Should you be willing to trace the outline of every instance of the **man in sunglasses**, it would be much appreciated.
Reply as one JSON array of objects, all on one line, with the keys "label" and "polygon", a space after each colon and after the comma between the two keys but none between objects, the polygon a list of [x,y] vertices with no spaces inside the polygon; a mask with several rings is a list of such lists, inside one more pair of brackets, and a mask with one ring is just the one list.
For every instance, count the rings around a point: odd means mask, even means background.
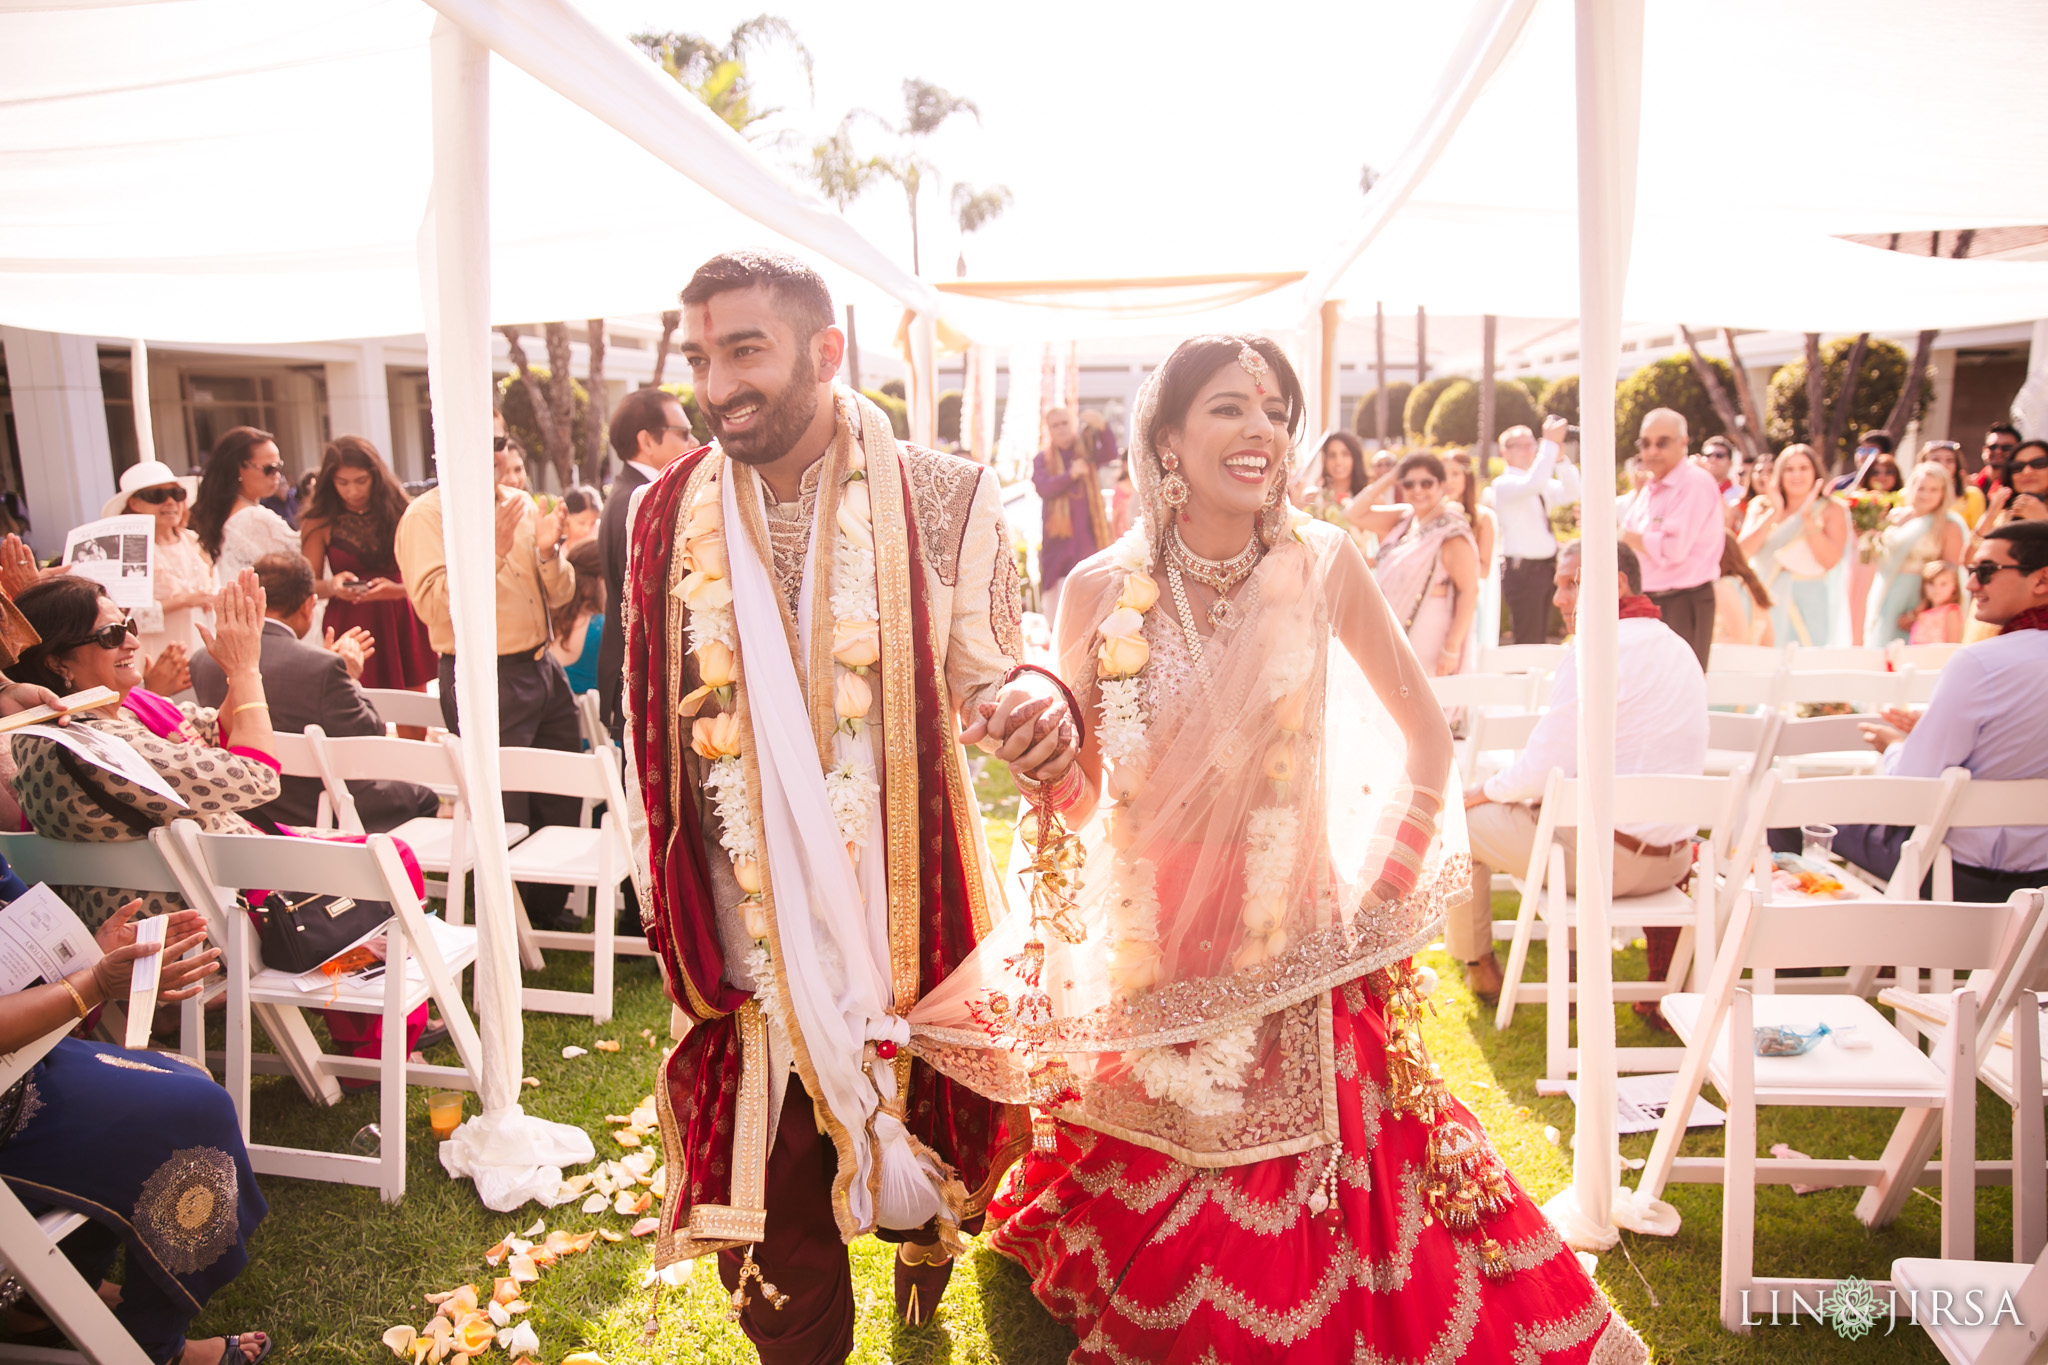
[{"label": "man in sunglasses", "polygon": [[1638,433],[1637,460],[1649,482],[1626,498],[1619,517],[1619,536],[1641,559],[1644,592],[1660,611],[1663,623],[1687,642],[1704,670],[1708,664],[1715,614],[1715,582],[1719,576],[1725,529],[1724,507],[1713,475],[1688,459],[1689,433],[1685,417],[1674,410],[1659,407],[1644,416]]},{"label": "man in sunglasses", "polygon": [[625,656],[624,613],[619,609],[630,542],[629,517],[633,491],[650,484],[674,460],[699,445],[678,398],[659,389],[643,388],[627,395],[614,410],[609,423],[609,442],[622,464],[606,491],[599,532],[601,569],[607,593],[598,659],[598,672],[601,718],[614,738],[622,738],[624,717],[621,704]]},{"label": "man in sunglasses", "polygon": [[[1925,711],[1917,715],[1893,708],[1861,727],[1868,743],[1883,752],[1883,769],[1889,775],[1932,778],[1957,765],[1986,780],[2048,779],[2048,714],[2041,705],[2043,680],[2048,677],[2048,522],[2027,522],[2002,527],[1987,535],[1966,579],[1978,621],[2002,627],[1999,636],[1964,647],[1947,662]],[[2003,903],[2013,890],[2048,885],[2048,825],[1953,829],[1946,840],[1954,862],[1954,891],[1959,901]],[[1840,826],[1833,849],[1881,880],[1891,877],[1910,829],[1903,826]],[[1787,852],[1799,848],[1799,830],[1772,830],[1772,848]]]}]

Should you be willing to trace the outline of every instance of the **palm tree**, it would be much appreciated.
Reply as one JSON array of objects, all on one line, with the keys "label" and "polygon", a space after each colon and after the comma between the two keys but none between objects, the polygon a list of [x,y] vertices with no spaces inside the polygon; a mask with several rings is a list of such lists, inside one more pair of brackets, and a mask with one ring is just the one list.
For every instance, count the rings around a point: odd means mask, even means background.
[{"label": "palm tree", "polygon": [[874,158],[876,170],[896,180],[905,191],[911,226],[913,273],[921,273],[918,203],[922,180],[928,174],[937,177],[937,169],[919,153],[923,142],[949,119],[964,112],[980,122],[979,108],[968,98],[954,94],[934,84],[913,78],[903,81],[905,115],[901,123],[894,123],[870,112],[869,116],[901,138],[907,146],[900,155]]},{"label": "palm tree", "polygon": [[953,187],[952,207],[964,242],[956,266],[956,275],[965,277],[964,239],[1002,214],[1013,202],[1012,192],[1004,185],[993,185],[979,191],[964,183],[958,183]]},{"label": "palm tree", "polygon": [[860,157],[854,145],[851,134],[853,115],[849,114],[834,132],[812,146],[809,173],[821,191],[843,213],[883,171],[879,157]]},{"label": "palm tree", "polygon": [[766,42],[780,42],[792,48],[801,59],[814,91],[813,58],[788,20],[764,13],[736,25],[722,44],[698,35],[680,32],[635,34],[630,40],[737,132],[754,137],[749,128],[781,111],[775,108],[754,108],[754,85],[745,65],[750,52]]}]

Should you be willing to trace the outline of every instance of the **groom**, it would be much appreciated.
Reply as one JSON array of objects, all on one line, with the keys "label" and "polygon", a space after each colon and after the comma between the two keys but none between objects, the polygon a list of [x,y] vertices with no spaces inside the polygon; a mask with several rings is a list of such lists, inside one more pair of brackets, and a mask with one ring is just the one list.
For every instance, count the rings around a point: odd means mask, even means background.
[{"label": "groom", "polygon": [[986,1100],[910,1056],[905,1016],[973,947],[1002,906],[960,745],[972,741],[1011,764],[1022,784],[1059,780],[1079,751],[1071,703],[1057,684],[1022,667],[1017,574],[993,473],[966,460],[897,442],[879,409],[833,384],[845,347],[825,284],[812,268],[786,255],[744,250],[706,261],[683,292],[686,357],[716,444],[677,459],[639,497],[627,576],[626,705],[645,922],[675,1002],[693,1024],[669,1057],[657,1093],[669,1173],[656,1259],[663,1264],[716,1250],[742,1326],[768,1365],[840,1361],[850,1353],[855,1312],[846,1242],[870,1230],[895,1243],[897,1312],[917,1324],[937,1306],[962,1231],[974,1232],[998,1180],[1030,1141],[1027,1111]]}]

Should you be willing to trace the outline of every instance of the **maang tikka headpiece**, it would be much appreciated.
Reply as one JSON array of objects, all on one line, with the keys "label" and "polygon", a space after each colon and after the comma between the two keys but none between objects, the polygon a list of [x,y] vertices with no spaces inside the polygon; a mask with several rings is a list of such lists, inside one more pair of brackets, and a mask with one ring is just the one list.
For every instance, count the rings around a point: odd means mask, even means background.
[{"label": "maang tikka headpiece", "polygon": [[1261,395],[1266,394],[1265,382],[1269,372],[1268,364],[1260,352],[1247,343],[1242,345],[1236,361],[1253,381],[1256,392]]}]

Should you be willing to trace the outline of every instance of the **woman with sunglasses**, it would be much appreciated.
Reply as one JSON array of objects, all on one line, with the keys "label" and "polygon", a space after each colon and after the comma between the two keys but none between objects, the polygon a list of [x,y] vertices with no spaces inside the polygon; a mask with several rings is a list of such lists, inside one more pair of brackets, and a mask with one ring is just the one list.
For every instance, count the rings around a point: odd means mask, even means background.
[{"label": "woman with sunglasses", "polygon": [[[109,687],[123,698],[119,708],[76,714],[70,723],[132,747],[187,806],[179,810],[153,790],[82,761],[51,740],[17,733],[11,740],[16,797],[31,828],[47,837],[76,842],[121,842],[139,839],[174,817],[194,819],[208,833],[253,833],[256,829],[238,813],[276,799],[280,789],[270,716],[258,667],[264,612],[263,594],[251,572],[220,592],[217,631],[201,630],[203,642],[228,677],[228,692],[217,712],[176,704],[142,686],[136,625],[97,583],[73,575],[49,579],[24,592],[16,605],[42,638],[6,671],[10,678],[64,695],[97,687]],[[131,899],[142,898],[146,915],[185,908],[175,896],[108,887],[61,887],[58,892],[88,926],[95,929]]]},{"label": "woman with sunglasses", "polygon": [[1937,441],[1920,446],[1916,456],[1916,463],[1935,463],[1946,471],[1950,480],[1954,502],[1952,509],[1974,530],[1983,516],[1987,506],[1985,494],[1974,482],[1965,482],[1960,466],[1960,445],[1952,441]]},{"label": "woman with sunglasses", "polygon": [[[207,461],[191,513],[191,523],[200,545],[214,561],[216,583],[225,587],[264,555],[274,553],[301,554],[300,536],[279,514],[262,505],[262,500],[278,494],[284,469],[273,434],[243,425],[229,430],[219,439]],[[321,583],[320,596],[331,596],[332,583]]]},{"label": "woman with sunglasses", "polygon": [[152,662],[187,656],[200,647],[199,626],[211,626],[216,587],[213,563],[187,525],[189,518],[189,488],[168,465],[152,460],[136,464],[123,473],[117,495],[104,507],[102,516],[145,515],[154,518],[153,604],[138,610],[136,620],[144,653]]},{"label": "woman with sunglasses", "polygon": [[1400,461],[1394,473],[1402,502],[1386,506],[1364,506],[1355,501],[1346,513],[1353,525],[1381,536],[1379,556],[1374,571],[1382,591],[1425,670],[1435,677],[1469,671],[1476,662],[1467,646],[1476,610],[1479,562],[1473,529],[1458,506],[1446,498],[1447,469],[1435,455],[1417,452]]}]

